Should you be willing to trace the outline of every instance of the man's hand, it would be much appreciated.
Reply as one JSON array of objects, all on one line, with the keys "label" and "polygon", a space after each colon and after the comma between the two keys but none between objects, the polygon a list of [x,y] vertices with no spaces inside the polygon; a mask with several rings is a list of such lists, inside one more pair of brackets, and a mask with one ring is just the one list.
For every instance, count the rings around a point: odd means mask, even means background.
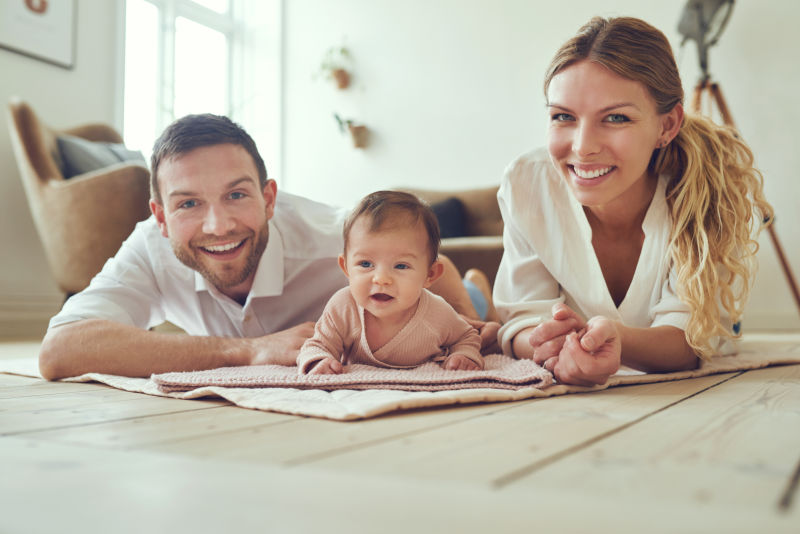
[{"label": "man's hand", "polygon": [[478,331],[481,339],[481,354],[486,355],[500,353],[501,351],[498,342],[497,335],[501,325],[493,321],[484,321],[470,318],[460,313],[460,317]]},{"label": "man's hand", "polygon": [[296,366],[296,360],[303,343],[314,334],[314,322],[305,322],[291,328],[250,340],[253,348],[253,355],[250,365],[260,365],[273,364],[289,366]]}]

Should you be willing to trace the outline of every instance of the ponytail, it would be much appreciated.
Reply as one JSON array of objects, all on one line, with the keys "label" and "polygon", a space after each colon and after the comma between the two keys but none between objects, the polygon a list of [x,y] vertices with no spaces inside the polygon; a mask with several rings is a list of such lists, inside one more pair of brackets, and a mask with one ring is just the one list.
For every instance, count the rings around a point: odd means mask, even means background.
[{"label": "ponytail", "polygon": [[763,176],[753,166],[754,160],[752,152],[731,127],[717,125],[704,117],[687,115],[677,137],[653,157],[653,172],[666,174],[672,177],[667,187],[667,200],[672,218],[672,229],[669,247],[670,255],[677,277],[677,295],[690,307],[690,317],[686,330],[687,341],[700,356],[706,358],[713,354],[712,337],[731,337],[731,331],[721,320],[720,305],[726,310],[733,323],[739,322],[757,267],[755,255],[759,247],[753,235],[772,219],[773,211],[763,195]]}]

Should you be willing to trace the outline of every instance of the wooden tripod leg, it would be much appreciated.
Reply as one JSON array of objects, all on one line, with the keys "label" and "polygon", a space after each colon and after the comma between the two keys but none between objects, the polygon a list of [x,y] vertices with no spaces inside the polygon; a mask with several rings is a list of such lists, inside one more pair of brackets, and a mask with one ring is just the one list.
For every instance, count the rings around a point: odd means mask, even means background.
[{"label": "wooden tripod leg", "polygon": [[800,310],[800,291],[782,247],[778,239],[774,226],[775,220],[768,227],[768,231],[774,248],[776,252],[788,284],[794,297],[795,302],[799,312]]},{"label": "wooden tripod leg", "polygon": [[735,129],[736,128],[731,114],[724,98],[718,84],[716,83],[710,83],[710,91],[713,98],[718,107],[724,123],[725,124]]},{"label": "wooden tripod leg", "polygon": [[691,106],[692,111],[697,114],[701,113],[702,101],[702,95],[706,87],[706,80],[701,80],[694,88]]}]

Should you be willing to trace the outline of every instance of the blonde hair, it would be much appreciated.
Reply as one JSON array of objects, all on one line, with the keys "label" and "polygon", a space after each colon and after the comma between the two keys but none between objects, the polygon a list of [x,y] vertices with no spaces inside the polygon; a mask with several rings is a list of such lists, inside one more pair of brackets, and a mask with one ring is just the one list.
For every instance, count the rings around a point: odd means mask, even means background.
[{"label": "blonde hair", "polygon": [[[773,212],[763,193],[763,176],[753,166],[754,160],[752,152],[731,127],[717,125],[707,118],[687,114],[676,138],[665,147],[655,149],[648,168],[653,174],[668,174],[667,201],[672,219],[669,253],[677,278],[676,293],[690,308],[690,317],[685,333],[688,344],[703,358],[713,355],[712,337],[730,337],[731,333],[721,320],[720,305],[727,311],[734,323],[739,321],[755,275],[757,244],[754,230],[771,221]],[[602,65],[621,77],[642,83],[656,103],[658,114],[667,113],[684,100],[683,89],[670,44],[662,32],[642,20],[624,17],[606,19],[595,17],[582,27],[577,34],[560,48],[547,70],[544,86],[545,97],[552,78],[562,70],[579,61],[588,60]]]}]

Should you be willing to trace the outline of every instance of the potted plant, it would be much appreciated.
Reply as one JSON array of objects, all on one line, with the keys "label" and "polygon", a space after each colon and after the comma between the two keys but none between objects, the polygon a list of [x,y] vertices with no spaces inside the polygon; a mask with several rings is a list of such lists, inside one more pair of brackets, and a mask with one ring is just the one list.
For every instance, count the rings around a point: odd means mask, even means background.
[{"label": "potted plant", "polygon": [[348,69],[350,62],[350,53],[348,49],[342,45],[338,47],[332,47],[327,50],[320,64],[319,72],[327,78],[335,81],[339,89],[344,89],[349,86],[351,77]]},{"label": "potted plant", "polygon": [[343,120],[338,114],[334,114],[334,116],[341,132],[344,133],[346,128],[350,134],[355,148],[364,148],[368,145],[369,129],[364,125],[355,124],[352,119]]}]

